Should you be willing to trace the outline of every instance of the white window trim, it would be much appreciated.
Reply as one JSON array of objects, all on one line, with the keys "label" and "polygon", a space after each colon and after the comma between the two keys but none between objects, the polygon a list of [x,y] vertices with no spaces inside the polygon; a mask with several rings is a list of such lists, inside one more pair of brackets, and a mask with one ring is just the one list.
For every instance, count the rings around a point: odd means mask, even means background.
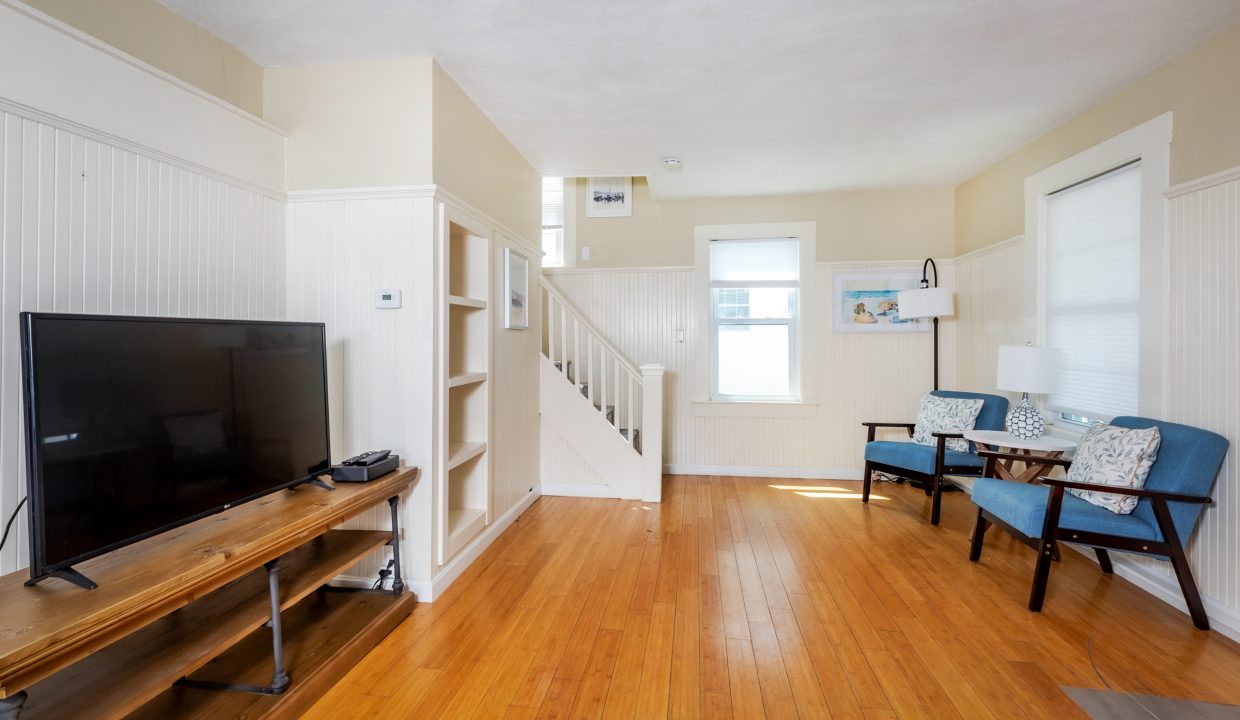
[{"label": "white window trim", "polygon": [[1040,345],[1046,343],[1046,197],[1053,192],[1137,159],[1141,159],[1141,245],[1140,358],[1138,412],[1145,417],[1159,418],[1165,415],[1168,360],[1166,307],[1169,300],[1169,252],[1166,227],[1167,203],[1164,194],[1169,186],[1172,131],[1172,113],[1168,112],[1120,134],[1027,178],[1025,182],[1025,238],[1026,267],[1036,267],[1036,281],[1025,284],[1026,335],[1035,338]]},{"label": "white window trim", "polygon": [[[816,222],[786,222],[695,226],[694,311],[694,336],[706,339],[699,343],[693,358],[694,372],[693,396],[696,415],[770,417],[777,407],[806,406],[803,410],[793,411],[799,416],[806,412],[816,413],[816,399],[813,372],[805,372],[807,358],[817,357],[811,344],[816,340],[806,329],[818,327],[818,308],[806,300],[814,296],[816,245]],[[712,359],[712,330],[709,253],[710,240],[740,240],[778,238],[794,238],[799,241],[800,261],[797,316],[795,320],[793,357],[791,361],[795,367],[794,385],[799,385],[799,397],[785,401],[762,399],[753,401],[736,399],[715,400],[711,398],[713,368]],[[726,413],[721,406],[730,406]]]}]

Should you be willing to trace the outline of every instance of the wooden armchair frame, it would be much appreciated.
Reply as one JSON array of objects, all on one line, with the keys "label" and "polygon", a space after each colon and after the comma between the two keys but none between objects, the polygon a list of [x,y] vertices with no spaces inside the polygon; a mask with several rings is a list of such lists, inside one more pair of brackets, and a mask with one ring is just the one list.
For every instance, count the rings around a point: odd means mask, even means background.
[{"label": "wooden armchair frame", "polygon": [[[1209,504],[1213,501],[1207,497],[1089,483],[1071,482],[1063,478],[1041,477],[1040,481],[1050,488],[1041,536],[1036,538],[1028,537],[979,507],[970,548],[970,561],[979,562],[985,534],[991,524],[997,525],[1038,552],[1028,608],[1037,613],[1042,608],[1047,588],[1052,561],[1058,550],[1057,543],[1061,541],[1093,546],[1103,573],[1111,574],[1113,569],[1107,550],[1111,549],[1146,554],[1165,556],[1170,559],[1194,625],[1201,630],[1209,630],[1209,621],[1168,506],[1169,502]],[[1150,502],[1163,540],[1139,539],[1059,527],[1065,489],[1069,488],[1137,497]],[[1011,454],[979,451],[986,459],[986,476],[990,477],[994,462]],[[1072,462],[1068,460],[1058,459],[1053,463],[1068,468]]]},{"label": "wooden armchair frame", "polygon": [[[935,525],[940,523],[942,488],[944,475],[960,475],[979,476],[983,469],[976,466],[954,466],[946,464],[946,440],[951,439],[964,439],[961,433],[943,433],[935,432],[933,435],[937,440],[934,474],[926,474],[905,468],[866,460],[864,465],[862,501],[868,503],[871,490],[873,472],[878,471],[913,480],[919,480],[925,484],[925,495],[932,497],[931,523]],[[909,437],[913,436],[915,423],[862,422],[867,429],[867,443],[875,441],[877,428],[902,428],[907,430]]]}]

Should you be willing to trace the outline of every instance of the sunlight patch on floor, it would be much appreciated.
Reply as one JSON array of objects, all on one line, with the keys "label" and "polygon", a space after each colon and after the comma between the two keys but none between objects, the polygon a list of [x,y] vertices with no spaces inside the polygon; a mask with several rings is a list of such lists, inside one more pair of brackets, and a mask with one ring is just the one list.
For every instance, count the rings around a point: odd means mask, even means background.
[{"label": "sunlight patch on floor", "polygon": [[[855,499],[862,499],[862,494],[849,489],[830,486],[775,485],[773,484],[768,487],[780,490],[788,490],[805,497],[816,498]],[[890,498],[880,495],[871,494],[869,499],[886,500]]]}]

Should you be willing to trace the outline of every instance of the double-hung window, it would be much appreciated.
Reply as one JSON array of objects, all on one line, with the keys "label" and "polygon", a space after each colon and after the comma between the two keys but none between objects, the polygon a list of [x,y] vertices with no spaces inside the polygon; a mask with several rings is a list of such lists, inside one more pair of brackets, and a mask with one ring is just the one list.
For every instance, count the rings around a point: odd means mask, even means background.
[{"label": "double-hung window", "polygon": [[1048,397],[1048,407],[1066,420],[1083,421],[1137,414],[1140,385],[1141,334],[1141,218],[1141,161],[1135,161],[1049,194],[1045,201],[1045,331],[1047,344],[1060,350],[1060,365],[1057,389]]},{"label": "double-hung window", "polygon": [[711,240],[709,246],[711,345],[711,399],[726,401],[796,401],[800,399],[798,332],[800,274],[800,242],[794,238]]},{"label": "double-hung window", "polygon": [[562,267],[565,263],[564,230],[565,210],[565,183],[563,177],[544,177],[542,184],[542,234],[541,243],[544,254],[542,267]]}]

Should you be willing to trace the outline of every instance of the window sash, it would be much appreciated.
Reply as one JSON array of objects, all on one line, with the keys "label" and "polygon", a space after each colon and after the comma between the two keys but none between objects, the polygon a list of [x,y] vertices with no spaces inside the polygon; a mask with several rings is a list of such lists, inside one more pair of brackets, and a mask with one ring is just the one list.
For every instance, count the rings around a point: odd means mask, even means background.
[{"label": "window sash", "polygon": [[[712,400],[725,401],[792,402],[799,401],[801,397],[799,365],[799,337],[800,295],[797,283],[786,281],[763,283],[742,283],[717,281],[710,284],[710,363],[711,379],[710,392]],[[728,326],[787,326],[788,345],[787,350],[788,364],[786,370],[789,393],[785,395],[741,395],[720,393],[719,380],[720,363],[719,342],[720,328]],[[790,317],[774,318],[720,318],[716,288],[724,288],[741,287],[762,287],[785,288],[792,291],[793,308]]]}]

